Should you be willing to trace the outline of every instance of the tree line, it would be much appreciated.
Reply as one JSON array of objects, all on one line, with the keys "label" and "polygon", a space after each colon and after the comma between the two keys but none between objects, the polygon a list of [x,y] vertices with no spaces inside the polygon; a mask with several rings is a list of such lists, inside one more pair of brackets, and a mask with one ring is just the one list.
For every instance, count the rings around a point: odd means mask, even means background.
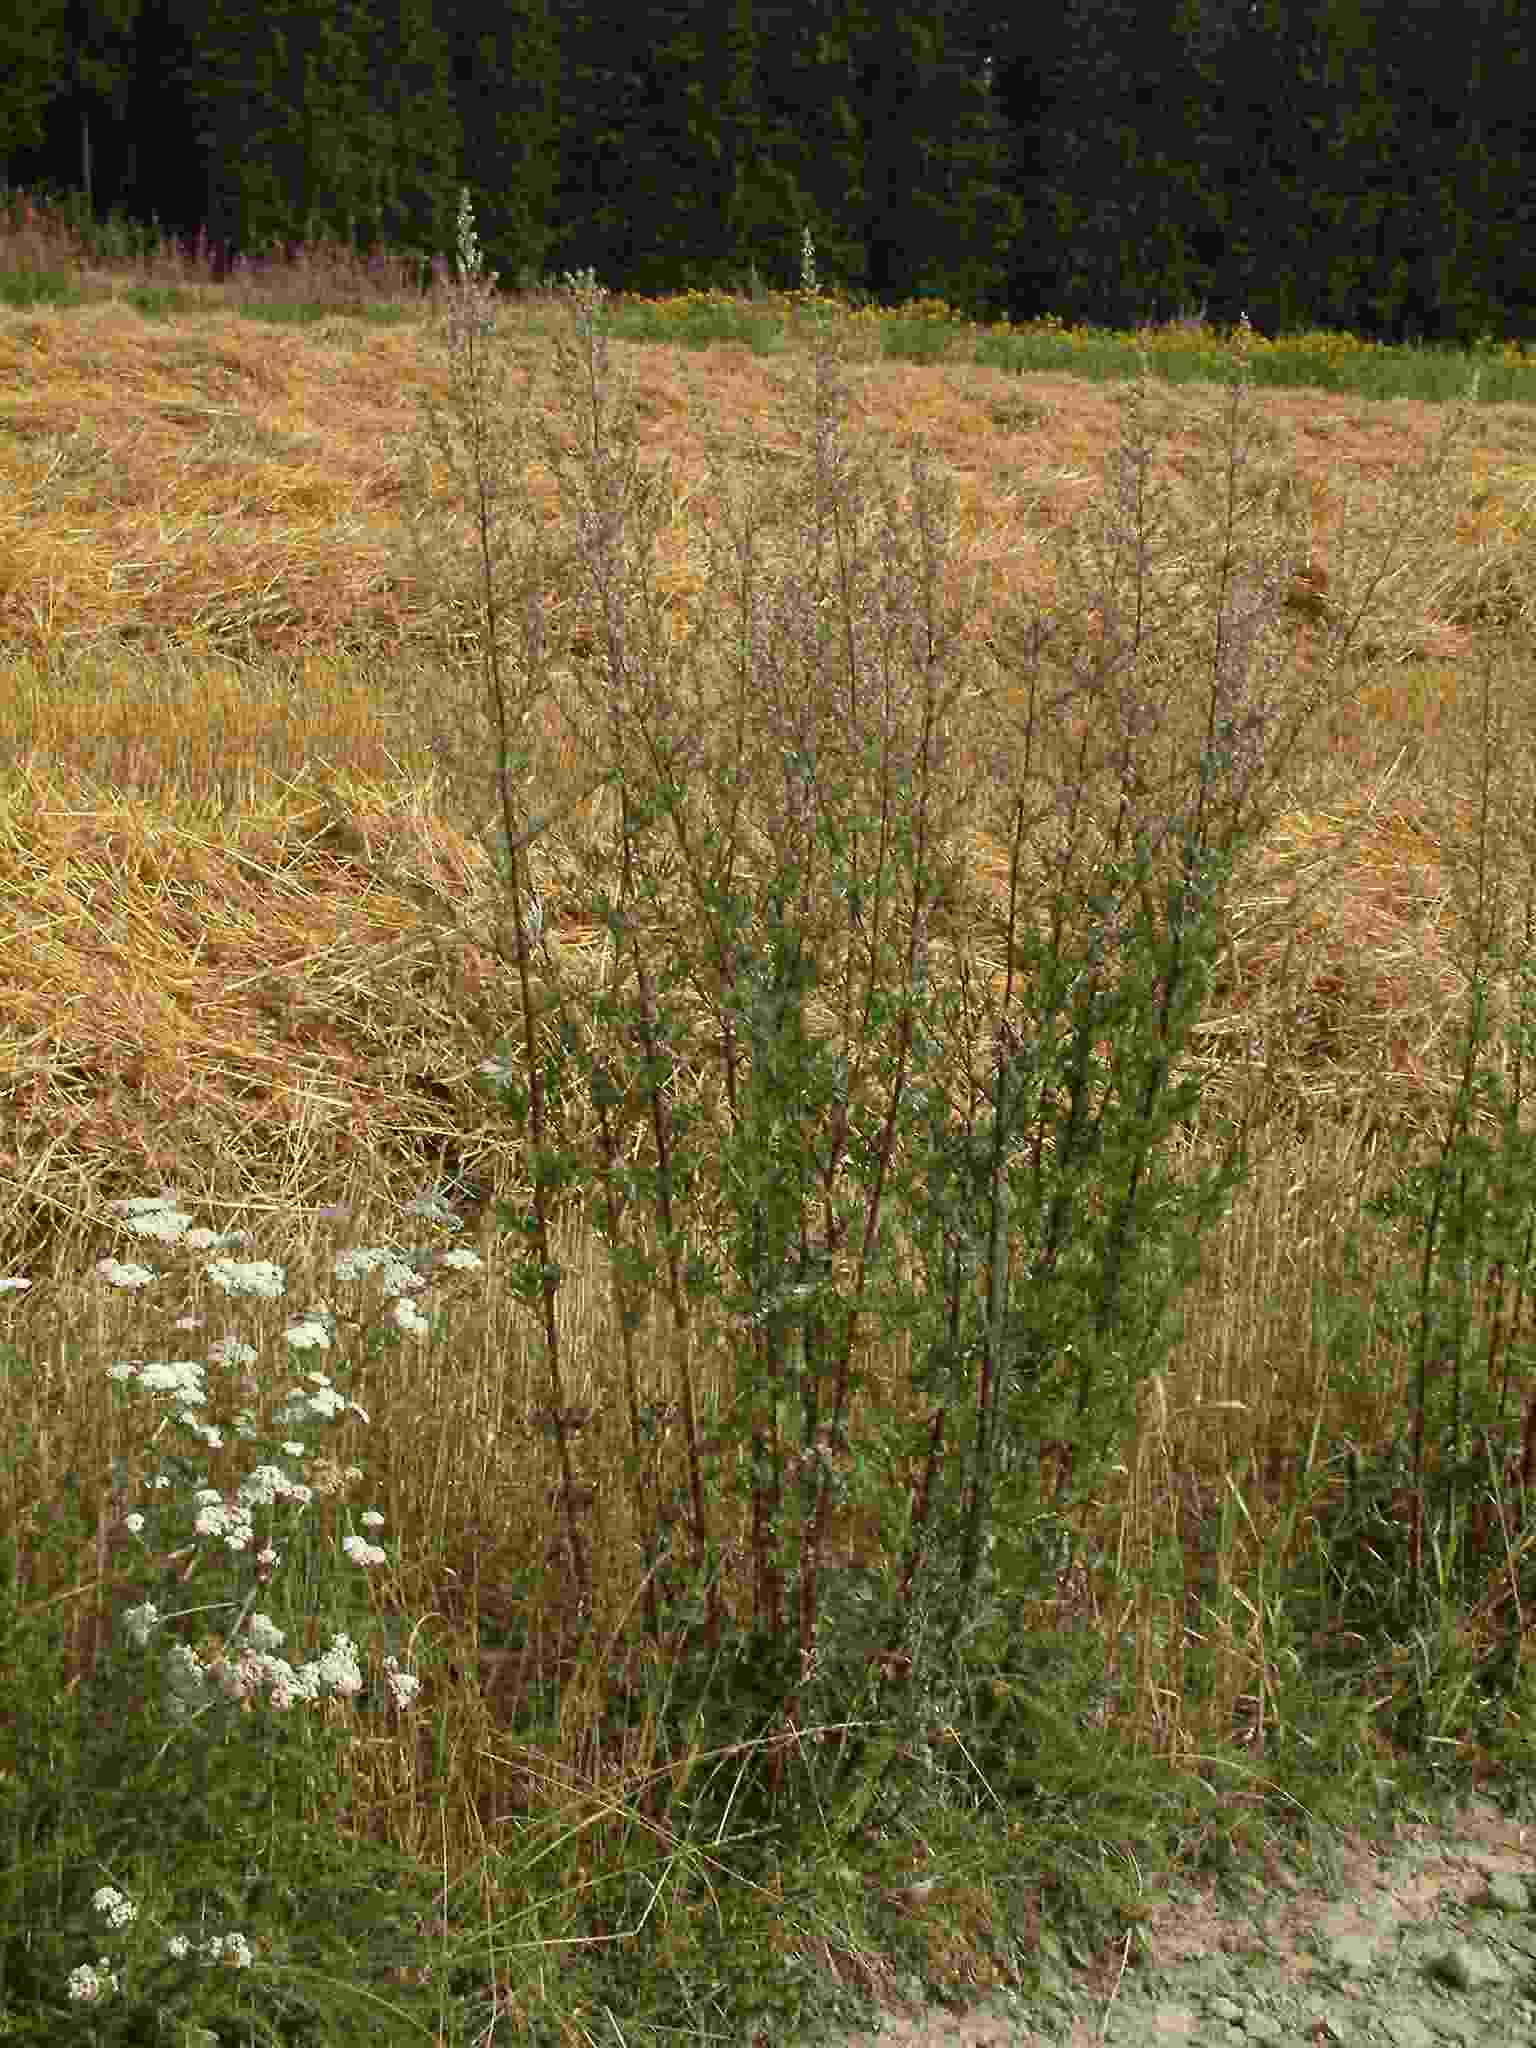
[{"label": "tree line", "polygon": [[0,11],[0,173],[8,184],[78,191],[98,218],[113,210],[184,237],[203,227],[226,255],[325,237],[434,255],[451,251],[460,186],[469,187],[487,263],[510,285],[589,266],[613,289],[645,293],[797,283],[803,232],[812,234],[822,281],[883,304],[939,297],[977,318],[1058,316],[1118,327],[1201,307],[1224,323],[1244,311],[1264,333],[1324,325],[1384,338],[1536,334],[1536,287],[1523,256],[1531,244],[1535,10],[1514,0],[1046,0],[1027,10],[1000,0],[932,0],[923,8],[844,0],[502,0],[493,9],[452,0],[22,0]]}]

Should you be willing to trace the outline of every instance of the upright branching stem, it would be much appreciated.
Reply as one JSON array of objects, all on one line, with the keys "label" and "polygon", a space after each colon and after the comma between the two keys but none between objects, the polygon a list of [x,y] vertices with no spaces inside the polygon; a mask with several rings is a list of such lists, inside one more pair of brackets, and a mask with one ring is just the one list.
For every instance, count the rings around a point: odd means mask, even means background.
[{"label": "upright branching stem", "polygon": [[[705,1581],[707,1639],[712,1649],[718,1644],[721,1615],[719,1580],[711,1565],[700,1425],[694,1368],[692,1316],[683,1281],[685,1228],[674,1198],[674,1167],[671,1114],[661,1074],[666,1061],[653,981],[638,936],[633,947],[642,1051],[653,1077],[648,1090],[652,1133],[656,1150],[656,1194],[667,1273],[667,1291],[676,1342],[675,1359],[680,1377],[695,1570]],[[634,849],[628,823],[627,811],[622,829],[626,898],[634,899]]]},{"label": "upright branching stem", "polygon": [[[561,1332],[557,1310],[560,1269],[554,1254],[552,1155],[539,1021],[531,970],[537,896],[530,877],[527,848],[538,827],[520,808],[519,771],[527,772],[520,732],[541,685],[543,646],[542,592],[535,581],[526,621],[527,686],[519,700],[504,670],[500,553],[503,546],[501,508],[506,485],[497,468],[505,453],[493,402],[498,393],[486,354],[495,331],[495,273],[484,274],[467,189],[460,196],[457,284],[448,287],[445,331],[453,377],[457,425],[466,445],[467,481],[474,518],[476,556],[476,634],[482,661],[485,700],[496,742],[495,777],[501,827],[501,872],[510,896],[512,947],[518,981],[533,1171],[533,1240],[550,1412],[559,1468],[561,1509],[581,1609],[591,1606],[592,1585],[567,1416]],[[451,440],[435,419],[440,447],[452,460]]]}]

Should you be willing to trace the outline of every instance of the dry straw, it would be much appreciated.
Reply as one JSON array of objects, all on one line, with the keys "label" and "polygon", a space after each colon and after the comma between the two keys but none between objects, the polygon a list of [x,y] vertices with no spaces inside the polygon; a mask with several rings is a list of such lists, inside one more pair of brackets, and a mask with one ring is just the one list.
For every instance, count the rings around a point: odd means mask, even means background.
[{"label": "dry straw", "polygon": [[[1467,1429],[1486,1430],[1486,1507],[1521,1451],[1520,975],[1507,967],[1528,899],[1524,730],[1491,656],[1519,619],[1520,542],[1494,532],[1508,499],[1452,462],[1469,415],[1382,424],[1253,391],[1258,336],[1238,328],[1228,387],[1167,403],[1149,368],[1117,397],[881,363],[819,299],[809,241],[785,374],[619,343],[594,278],[514,312],[485,277],[466,200],[456,274],[438,276],[442,369],[424,370],[414,332],[249,335],[222,315],[168,342],[112,307],[7,321],[0,367],[45,364],[22,408],[42,446],[52,408],[97,424],[47,441],[3,530],[29,745],[7,792],[10,1239],[31,1287],[8,1296],[9,1600],[43,1675],[23,1724],[42,1755],[55,1695],[81,1703],[73,1764],[97,1805],[43,1818],[17,1896],[60,1934],[25,1998],[130,2030],[151,2010],[227,2019],[181,1926],[195,1881],[249,1917],[235,2000],[318,2041],[364,1981],[407,2003],[390,1884],[439,1923],[434,2025],[525,2028],[562,1995],[572,2040],[600,2007],[586,1954],[651,1933],[693,1969],[703,1901],[768,1889],[765,1982],[822,1919],[791,1925],[784,1884],[885,1860],[876,1894],[943,1904],[922,1860],[1014,1801],[1017,1857],[1036,1856],[1084,1785],[1149,1854],[1168,1797],[1226,1815],[1309,1797],[1316,1755],[1359,1775],[1388,1697],[1405,1743],[1461,1726],[1456,1614],[1485,1646],[1523,1597],[1514,1522],[1448,1556]],[[1399,1659],[1372,1641],[1341,1684],[1311,1673],[1300,1644],[1361,1640],[1362,1586],[1405,1641],[1439,1599],[1447,1648],[1399,1699]],[[232,1298],[252,1347],[218,1353],[221,1442],[186,1382],[108,1378],[127,1363],[184,1364],[193,1324]],[[258,1337],[338,1390],[334,1443],[301,1441],[257,1367]],[[225,1696],[213,1743],[170,1713],[149,1606]],[[184,1946],[138,1976],[80,1941],[144,1941],[152,1918]],[[172,1435],[176,1539],[131,1523]],[[245,1401],[283,1475],[239,1496]],[[175,545],[150,546],[149,480],[176,460]],[[230,1545],[231,1496],[286,1523],[283,1543]],[[258,1683],[304,1705],[279,1765]],[[289,1858],[308,1901],[297,1915],[248,1878]],[[1332,1483],[1330,1458],[1398,1436],[1404,1453]],[[1309,474],[1287,424],[1334,437]],[[993,414],[979,482],[954,473]],[[403,400],[432,399],[409,445]]]}]

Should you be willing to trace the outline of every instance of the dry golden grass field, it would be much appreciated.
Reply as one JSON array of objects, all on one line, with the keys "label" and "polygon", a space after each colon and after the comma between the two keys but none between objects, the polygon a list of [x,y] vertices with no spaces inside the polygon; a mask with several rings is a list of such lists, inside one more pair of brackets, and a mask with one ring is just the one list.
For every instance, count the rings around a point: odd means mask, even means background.
[{"label": "dry golden grass field", "polygon": [[[0,616],[8,770],[7,1145],[15,1217],[57,1218],[84,1184],[217,1174],[221,1198],[303,1202],[422,1123],[406,1069],[434,1056],[428,1034],[403,1057],[372,1037],[367,982],[420,943],[421,913],[407,890],[379,886],[384,865],[467,907],[488,864],[440,811],[407,714],[455,624],[399,561],[402,471],[421,393],[448,389],[423,327],[371,332],[342,318],[305,332],[208,315],[183,331],[102,305],[0,317]],[[1451,891],[1444,832],[1469,788],[1479,637],[1506,640],[1528,557],[1536,406],[1478,407],[1452,466],[1467,499],[1434,575],[1398,578],[1385,603],[1402,655],[1316,746],[1246,888],[1238,919],[1246,1001],[1210,1021],[1213,1039],[1276,1007],[1263,994],[1268,922],[1296,888],[1314,888],[1284,1008],[1327,1006],[1336,1050],[1300,1083],[1310,1098],[1391,1073],[1424,1081],[1457,983],[1448,950]],[[1072,523],[1099,487],[1119,429],[1113,391],[1072,378],[893,363],[867,365],[854,416],[893,451],[920,432],[958,480],[960,553],[977,568],[970,632],[983,641],[997,600],[1051,597],[1042,535]],[[702,421],[791,455],[800,437],[781,417],[783,368],[738,346],[695,351],[613,343],[616,360],[635,380],[642,457],[674,464],[674,516],[660,538],[658,578],[681,623],[702,583],[699,523],[709,519]],[[1345,501],[1383,512],[1396,477],[1431,447],[1444,422],[1438,406],[1259,391],[1253,410],[1313,509],[1321,598],[1297,580],[1293,644],[1298,662],[1318,661],[1352,593],[1335,541]],[[581,590],[550,591],[550,635],[579,661],[593,620]],[[317,833],[315,789],[338,786],[359,845]],[[1170,428],[1166,454],[1177,475],[1202,439],[1192,419]],[[522,371],[543,355],[548,313],[514,347]],[[1198,386],[1172,409],[1210,414],[1221,393]]]},{"label": "dry golden grass field", "polygon": [[[617,1646],[641,1610],[640,1509],[620,1506],[636,1439],[616,1382],[620,1322],[600,1240],[559,1214],[558,1401],[547,1377],[550,1337],[497,1260],[529,1195],[528,1144],[476,1080],[527,999],[485,833],[491,744],[477,712],[475,508],[421,438],[422,400],[452,407],[452,372],[431,322],[270,324],[236,316],[211,292],[196,313],[153,320],[122,302],[0,310],[0,1270],[32,1284],[0,1296],[0,1420],[29,1444],[0,1497],[20,1541],[19,1612],[65,1614],[72,1687],[93,1674],[137,1585],[123,1557],[120,1434],[93,1369],[113,1356],[176,1356],[146,1303],[104,1302],[94,1261],[133,1256],[115,1202],[175,1188],[185,1209],[324,1284],[321,1257],[386,1235],[450,1163],[487,1184],[469,1231],[486,1264],[443,1281],[446,1333],[426,1346],[342,1345],[373,1427],[348,1434],[398,1551],[369,1590],[392,1645],[418,1657],[431,1715],[356,1739],[350,1824],[502,1909],[487,1852],[506,1813],[583,1814],[596,1866],[627,1854],[647,1770],[678,1767],[655,1718],[615,1731],[608,1709],[638,1683]],[[1213,1769],[1193,1829],[1227,1829],[1287,1740],[1292,1645],[1273,1586],[1316,1533],[1308,1484],[1349,1445],[1371,1458],[1403,1434],[1415,1403],[1413,1348],[1372,1296],[1417,1250],[1367,1209],[1412,1159],[1432,1163],[1467,1089],[1459,1035],[1494,938],[1510,948],[1490,1001],[1509,1015],[1536,918],[1536,788],[1528,617],[1536,586],[1536,404],[1440,406],[1308,390],[1166,384],[1145,391],[1168,493],[1141,593],[1150,674],[1199,692],[1232,434],[1250,451],[1243,511],[1305,535],[1277,622],[1279,694],[1299,715],[1229,889],[1214,982],[1185,1059],[1202,1092],[1173,1149],[1192,1168],[1248,1129],[1248,1169],[1224,1216],[1208,1225],[1169,1356],[1143,1379],[1119,1454],[1072,1509],[1075,1563],[1030,1600],[1034,1625],[1099,1647],[1123,1752],[1196,1781],[1216,1749],[1248,1759],[1253,1785]],[[1030,619],[1056,616],[1085,660],[1107,635],[1093,514],[1115,490],[1130,385],[978,366],[960,344],[924,366],[882,358],[846,323],[848,430],[895,468],[919,442],[954,483],[953,546],[935,602],[963,607],[953,850],[977,922],[1007,911],[1011,851],[985,790],[998,734],[1019,718]],[[631,389],[639,464],[654,475],[655,560],[627,557],[630,651],[681,689],[729,576],[720,479],[796,478],[817,455],[798,354],[610,340],[611,373]],[[527,729],[531,797],[550,821],[526,852],[546,950],[573,987],[600,974],[608,935],[582,880],[613,817],[588,781],[616,599],[580,573],[580,505],[538,460],[524,471],[553,571],[538,594],[548,669]],[[1529,1451],[1525,1280],[1503,1256],[1470,1281],[1461,1357],[1499,1396],[1512,1460]],[[558,398],[549,371],[573,324],[558,296],[528,297],[499,315],[510,390],[577,466],[593,422]],[[1530,1533],[1518,1517],[1456,1625],[1479,1651],[1508,1628]],[[66,1475],[80,1493],[90,1547],[26,1560]],[[879,1567],[871,1523],[838,1516],[827,1568]],[[675,1335],[659,1313],[643,1332],[642,1361],[662,1412]],[[701,1338],[685,1399],[727,1404],[728,1366]],[[553,1671],[567,1683],[536,1744],[519,1717]],[[869,1849],[921,1877],[927,1850],[896,1831]],[[1358,1752],[1387,1754],[1360,1687]],[[674,1437],[650,1496],[684,1484]],[[1445,1737],[1475,1772],[1482,1736]]]}]

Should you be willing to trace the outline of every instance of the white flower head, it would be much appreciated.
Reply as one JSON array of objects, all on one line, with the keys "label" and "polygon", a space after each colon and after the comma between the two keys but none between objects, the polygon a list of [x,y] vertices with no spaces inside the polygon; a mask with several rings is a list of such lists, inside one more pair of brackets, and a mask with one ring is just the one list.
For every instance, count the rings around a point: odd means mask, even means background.
[{"label": "white flower head", "polygon": [[443,1251],[440,1256],[440,1263],[445,1269],[456,1270],[475,1270],[483,1267],[483,1261],[477,1253],[467,1247],[454,1247]]},{"label": "white flower head", "polygon": [[259,1356],[257,1349],[236,1335],[228,1335],[209,1345],[209,1363],[226,1366],[240,1365],[247,1368],[255,1364]]},{"label": "white flower head", "polygon": [[90,2004],[99,2002],[102,1997],[118,1988],[118,1977],[110,1970],[108,1957],[101,1957],[96,1967],[81,1965],[70,1972],[67,1982],[68,1994],[72,2001]]},{"label": "white flower head", "polygon": [[203,1269],[210,1281],[227,1293],[252,1295],[271,1300],[281,1296],[286,1283],[285,1269],[273,1262],[260,1260],[244,1262],[216,1258]]},{"label": "white flower head", "polygon": [[127,1264],[108,1257],[98,1261],[95,1269],[97,1273],[108,1285],[129,1289],[139,1289],[150,1285],[158,1276],[148,1268],[138,1265]]},{"label": "white flower head", "polygon": [[262,1652],[275,1652],[286,1639],[285,1632],[263,1613],[258,1612],[249,1616],[246,1625],[246,1631],[254,1648]]},{"label": "white flower head", "polygon": [[141,1387],[149,1392],[166,1394],[189,1406],[204,1406],[207,1400],[202,1363],[194,1360],[120,1363],[108,1368],[108,1376],[119,1381],[136,1379]]},{"label": "white flower head", "polygon": [[208,1677],[195,1652],[186,1644],[176,1644],[168,1651],[166,1659],[168,1693],[168,1711],[174,1719],[181,1720],[208,1703],[209,1695]]},{"label": "white flower head", "polygon": [[430,1333],[431,1325],[429,1319],[423,1316],[413,1303],[403,1298],[395,1302],[391,1311],[392,1318],[403,1333],[421,1338]]},{"label": "white flower head", "polygon": [[318,1673],[322,1682],[344,1697],[355,1697],[362,1689],[363,1681],[354,1646],[350,1638],[343,1633],[334,1638],[332,1646],[319,1660]]},{"label": "white flower head", "polygon": [[122,1618],[124,1628],[131,1639],[138,1647],[144,1647],[160,1619],[159,1613],[153,1603],[146,1602],[125,1612]]},{"label": "white flower head", "polygon": [[229,1551],[240,1552],[249,1549],[254,1539],[254,1529],[249,1508],[243,1500],[227,1501],[215,1489],[202,1489],[194,1496],[199,1509],[194,1519],[194,1532],[200,1536],[210,1536],[222,1539]]},{"label": "white flower head", "polygon": [[277,1465],[262,1465],[255,1470],[242,1482],[239,1492],[240,1501],[246,1505],[269,1505],[283,1501],[305,1507],[312,1498],[312,1490],[307,1484],[290,1479]]},{"label": "white flower head", "polygon": [[242,1934],[232,1933],[221,1937],[212,1937],[204,1946],[204,1952],[210,1963],[222,1963],[230,1968],[243,1969],[251,1967],[253,1959],[252,1951]]},{"label": "white flower head", "polygon": [[93,1894],[92,1902],[93,1908],[107,1919],[112,1927],[118,1928],[131,1924],[137,1916],[137,1907],[121,1892],[110,1886],[103,1886]]},{"label": "white flower head", "polygon": [[124,1227],[134,1235],[153,1238],[165,1244],[174,1244],[182,1240],[192,1225],[191,1215],[174,1207],[172,1200],[165,1198],[140,1199],[110,1205],[116,1209],[131,1209],[136,1212],[125,1216]]},{"label": "white flower head", "polygon": [[393,1703],[399,1711],[404,1711],[410,1707],[419,1693],[421,1682],[418,1677],[400,1670],[397,1659],[391,1656],[384,1659],[386,1682]]}]

